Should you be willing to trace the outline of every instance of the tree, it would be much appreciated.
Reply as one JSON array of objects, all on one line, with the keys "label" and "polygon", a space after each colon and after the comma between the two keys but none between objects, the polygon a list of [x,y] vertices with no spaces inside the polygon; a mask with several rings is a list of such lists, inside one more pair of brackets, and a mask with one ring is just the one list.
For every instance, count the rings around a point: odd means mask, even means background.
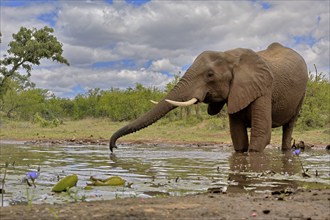
[{"label": "tree", "polygon": [[[40,65],[40,59],[47,59],[68,65],[70,64],[62,55],[63,50],[62,45],[52,33],[55,31],[51,28],[46,26],[39,30],[35,28],[29,29],[21,27],[17,34],[13,34],[13,40],[8,44],[9,48],[7,51],[8,55],[3,55],[4,58],[0,60],[1,69],[0,70],[0,101],[3,101],[3,98],[10,85],[10,80],[16,81],[24,87],[28,87],[32,85],[29,80],[29,78],[31,75],[32,65]],[[21,68],[23,68],[27,74],[23,75],[17,71]]]}]

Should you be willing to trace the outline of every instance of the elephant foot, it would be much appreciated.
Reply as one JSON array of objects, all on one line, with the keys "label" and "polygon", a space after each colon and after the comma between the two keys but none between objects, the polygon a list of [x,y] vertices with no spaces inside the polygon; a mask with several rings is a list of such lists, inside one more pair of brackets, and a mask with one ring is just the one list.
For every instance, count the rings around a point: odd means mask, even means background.
[{"label": "elephant foot", "polygon": [[263,152],[263,148],[262,150],[253,148],[251,149],[249,149],[248,152],[251,153],[258,153]]},{"label": "elephant foot", "polygon": [[246,153],[247,151],[247,149],[235,149],[235,152],[238,153]]}]

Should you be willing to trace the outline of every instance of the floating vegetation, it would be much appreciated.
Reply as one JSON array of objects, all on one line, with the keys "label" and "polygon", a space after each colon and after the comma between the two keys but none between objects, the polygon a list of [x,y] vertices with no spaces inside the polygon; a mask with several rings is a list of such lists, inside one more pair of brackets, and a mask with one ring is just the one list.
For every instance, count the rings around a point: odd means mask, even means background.
[{"label": "floating vegetation", "polygon": [[115,176],[104,179],[102,179],[96,178],[92,176],[90,177],[91,183],[88,183],[89,186],[123,186],[125,184],[125,180],[118,176]]},{"label": "floating vegetation", "polygon": [[64,178],[59,181],[59,182],[55,184],[51,191],[55,192],[59,192],[66,191],[77,184],[78,180],[78,176],[75,174],[64,177]]}]

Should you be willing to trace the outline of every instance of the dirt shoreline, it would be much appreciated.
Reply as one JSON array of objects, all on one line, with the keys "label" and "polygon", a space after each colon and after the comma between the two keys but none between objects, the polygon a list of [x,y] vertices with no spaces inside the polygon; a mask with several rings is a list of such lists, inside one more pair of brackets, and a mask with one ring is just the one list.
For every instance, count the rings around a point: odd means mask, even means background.
[{"label": "dirt shoreline", "polygon": [[20,205],[0,208],[0,220],[23,219],[124,219],[307,219],[321,219],[325,220],[330,219],[330,189],[311,190],[299,189],[293,192],[273,193],[263,193],[242,194],[234,193],[221,193],[217,194],[211,193],[178,197],[152,198],[130,198],[118,199],[107,201],[83,202],[79,202],[67,204],[56,204],[52,205],[48,204],[25,206]]},{"label": "dirt shoreline", "polygon": [[[43,144],[54,145],[98,145],[105,146],[109,144],[109,139],[83,138],[73,138],[71,139],[34,139],[26,140],[28,139],[22,140],[17,139],[15,140],[1,140],[2,143],[19,142],[26,144],[34,144],[39,145]],[[191,147],[192,146],[200,147],[215,146],[228,147],[232,147],[232,143],[217,142],[213,142],[207,141],[201,142],[193,141],[195,142],[183,141],[177,141],[159,140],[161,139],[153,140],[144,140],[129,140],[123,141],[118,143],[118,145],[139,145],[156,146],[160,146],[164,145],[165,146],[172,145],[187,146]],[[321,149],[330,150],[330,145],[320,144],[315,144],[305,143],[299,146],[300,148],[305,149]],[[280,148],[280,146],[272,144],[265,148],[272,147]]]},{"label": "dirt shoreline", "polygon": [[[61,144],[68,145],[108,145],[109,143],[109,139],[84,138],[74,138],[70,139],[23,139],[25,140],[17,139],[11,139],[1,140],[1,142],[6,143],[18,142],[26,144],[42,144],[57,145]],[[146,140],[141,139],[137,140],[131,140],[121,141],[116,144],[121,145],[168,145],[173,144],[185,146],[185,145],[206,146],[214,146],[219,145],[223,146],[224,145],[229,146],[232,144],[221,142],[208,142],[210,141],[203,142],[199,142],[193,141],[195,142],[183,141],[171,141],[158,139],[156,140]]]}]

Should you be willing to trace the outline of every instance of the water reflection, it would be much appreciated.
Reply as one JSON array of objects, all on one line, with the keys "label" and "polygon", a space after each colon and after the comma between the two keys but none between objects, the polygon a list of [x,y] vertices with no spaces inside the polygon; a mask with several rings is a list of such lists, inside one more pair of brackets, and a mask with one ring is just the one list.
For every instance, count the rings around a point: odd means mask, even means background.
[{"label": "water reflection", "polygon": [[[25,202],[32,198],[32,203],[58,203],[72,201],[71,197],[66,194],[51,194],[50,189],[58,181],[58,177],[63,177],[70,174],[77,174],[79,179],[75,195],[79,198],[84,196],[87,201],[110,199],[121,197],[146,197],[158,195],[184,195],[192,193],[205,192],[211,187],[225,188],[231,192],[243,192],[254,191],[261,192],[288,187],[296,188],[307,183],[329,184],[329,163],[330,155],[323,150],[306,152],[300,155],[304,165],[311,173],[318,169],[318,177],[306,179],[300,175],[301,171],[300,164],[292,154],[282,154],[280,150],[274,149],[267,149],[264,153],[246,154],[234,153],[233,148],[219,147],[149,146],[122,146],[113,154],[109,154],[108,148],[103,146],[39,146],[19,144],[2,144],[0,148],[0,163],[1,169],[5,162],[16,163],[8,168],[5,188],[5,204]],[[119,176],[127,181],[126,187],[95,187],[89,191],[84,189],[91,175],[100,178],[106,178],[112,176]],[[27,188],[26,183],[21,181],[26,172],[35,170],[39,165],[41,169],[40,175],[36,182],[37,188]],[[28,198],[27,189],[32,196]],[[1,170],[1,179],[3,174],[3,168]]]},{"label": "water reflection", "polygon": [[[251,190],[257,191],[268,190],[272,190],[289,186],[294,188],[298,187],[295,181],[287,181],[284,179],[286,175],[287,176],[293,175],[299,173],[301,168],[293,159],[294,159],[291,153],[277,153],[267,151],[263,153],[233,153],[229,159],[229,164],[231,172],[232,171],[229,175],[228,180],[232,181],[235,184],[229,184],[228,192],[245,192]],[[275,180],[272,178],[274,175],[283,176],[283,179]]]}]

